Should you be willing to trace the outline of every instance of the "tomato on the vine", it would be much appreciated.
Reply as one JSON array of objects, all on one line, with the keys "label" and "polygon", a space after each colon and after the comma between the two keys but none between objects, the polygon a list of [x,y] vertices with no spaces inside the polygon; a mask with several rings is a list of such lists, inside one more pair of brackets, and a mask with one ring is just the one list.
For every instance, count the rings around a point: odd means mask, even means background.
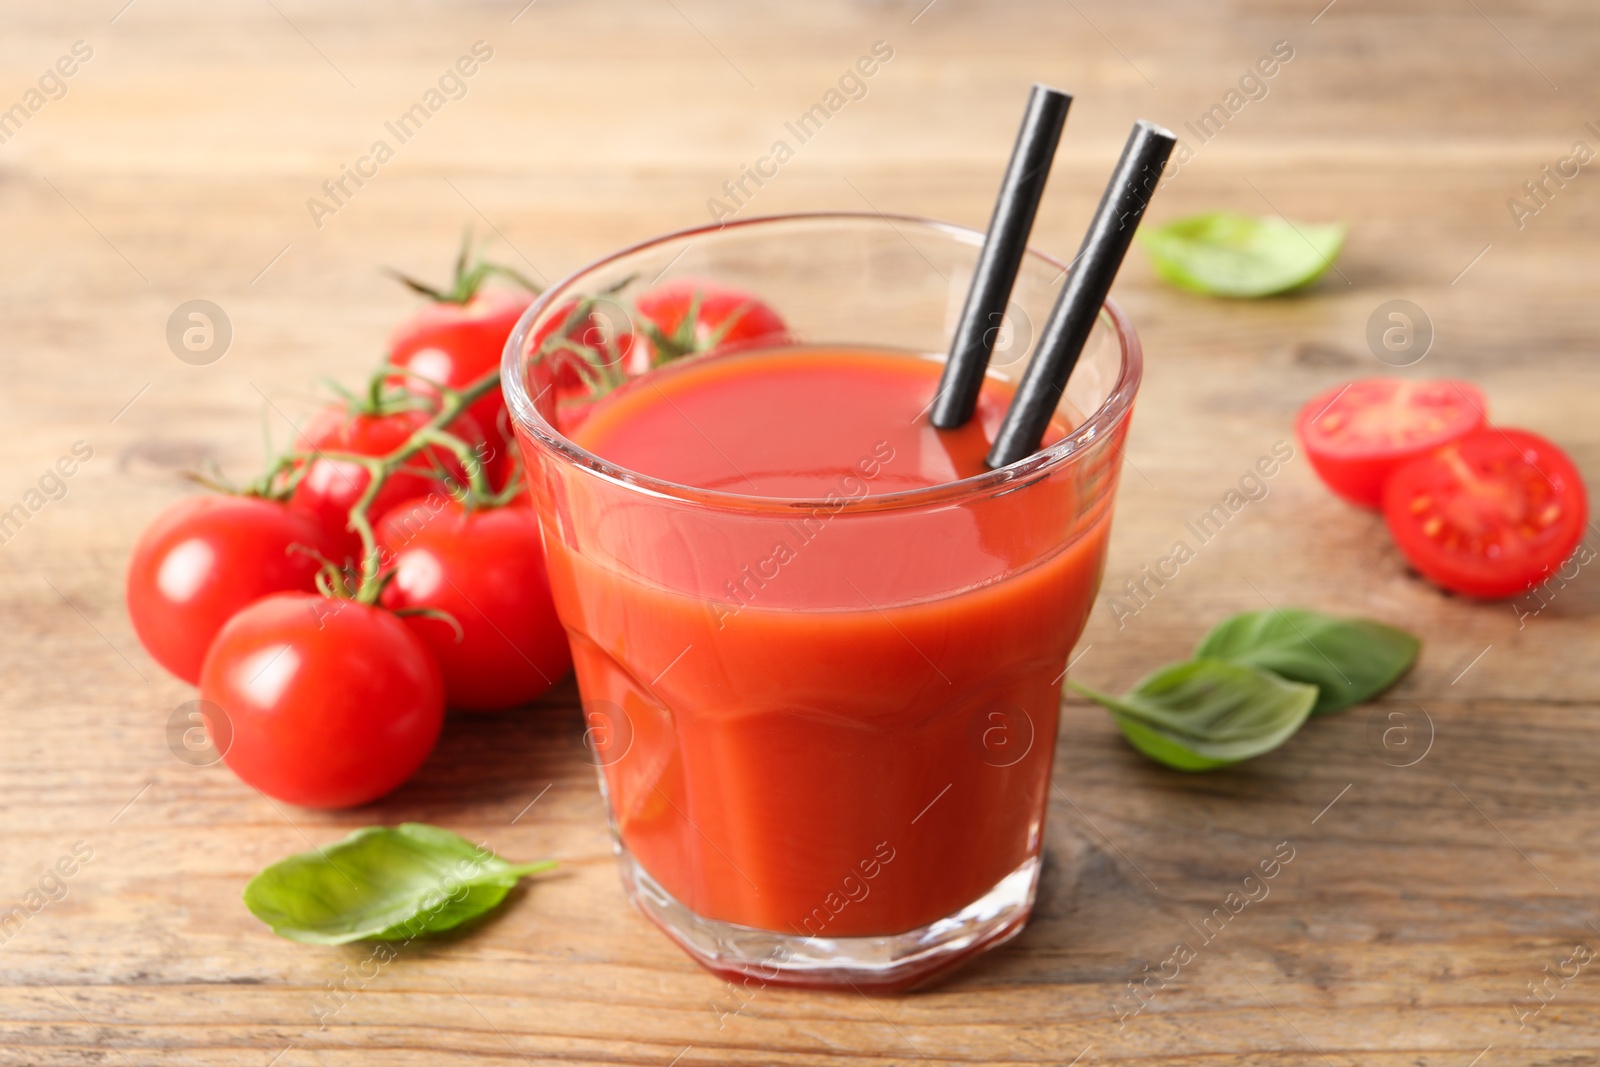
[{"label": "tomato on the vine", "polygon": [[[398,280],[431,302],[395,331],[390,341],[388,362],[409,372],[404,379],[413,390],[426,394],[430,388],[441,386],[460,390],[498,370],[510,332],[541,288],[513,268],[474,256],[470,238],[465,240],[456,261],[450,288],[437,288],[397,273]],[[499,488],[509,472],[509,446],[513,437],[501,390],[494,390],[475,401],[468,411],[490,445],[489,472],[494,487]],[[484,288],[486,280],[496,276],[517,285],[521,291]]]},{"label": "tomato on the vine", "polygon": [[[532,294],[485,288],[463,302],[440,301],[430,302],[397,330],[390,341],[389,363],[408,371],[407,384],[421,395],[437,395],[432,387],[463,388],[498,370],[505,344],[519,317],[532,301]],[[495,389],[472,404],[467,411],[495,450],[495,460],[503,456],[511,435],[502,391]]]},{"label": "tomato on the vine", "polygon": [[548,392],[557,427],[568,433],[582,423],[598,398],[625,380],[631,363],[629,355],[637,346],[636,335],[626,328],[619,329],[612,320],[615,304],[579,315],[579,301],[570,299],[548,314],[530,342],[530,351],[537,354],[533,369],[535,391],[540,399]]},{"label": "tomato on the vine", "polygon": [[1359,379],[1318,395],[1303,406],[1296,420],[1296,431],[1314,469],[1331,490],[1351,502],[1373,508],[1381,507],[1385,480],[1403,464],[1484,426],[1486,406],[1482,392],[1470,383],[1446,379],[1418,382],[1395,378]]},{"label": "tomato on the vine", "polygon": [[528,506],[468,510],[454,501],[433,498],[390,512],[376,529],[384,560],[394,564],[394,577],[384,590],[382,603],[395,610],[425,608],[449,614],[461,631],[440,618],[408,613],[404,621],[432,651],[442,671],[448,704],[465,709],[487,711],[522,705],[541,695],[572,669],[568,640],[552,603],[537,517]]},{"label": "tomato on the vine", "polygon": [[769,305],[744,290],[703,279],[677,278],[642,293],[634,302],[636,332],[641,333],[650,348],[652,364],[690,354],[758,344],[780,344],[787,339],[787,325]]},{"label": "tomato on the vine", "polygon": [[328,551],[322,529],[313,519],[270,500],[247,496],[199,496],[177,502],[155,519],[141,534],[133,550],[126,578],[126,606],[140,641],[153,658],[173,674],[190,683],[198,682],[204,657],[217,632],[235,614],[259,598],[281,591],[315,591],[316,555]]},{"label": "tomato on the vine", "polygon": [[640,293],[629,308],[622,299],[604,296],[591,300],[587,314],[580,314],[577,300],[568,301],[547,315],[531,346],[539,356],[540,386],[550,389],[557,427],[568,433],[585,419],[594,403],[608,391],[666,362],[688,356],[762,344],[780,344],[789,339],[787,326],[771,307],[748,292],[708,280],[683,277]]},{"label": "tomato on the vine", "polygon": [[274,798],[305,807],[340,808],[366,803],[390,792],[410,777],[432,751],[443,723],[443,683],[432,655],[402,619],[383,609],[354,601],[285,592],[262,599],[234,616],[221,630],[206,657],[200,679],[200,697],[226,715],[225,727],[210,721],[213,713],[201,704],[212,738],[232,735],[222,759],[243,781]]},{"label": "tomato on the vine", "polygon": [[[359,534],[349,527],[349,512],[372,480],[366,468],[358,462],[327,456],[315,457],[290,497],[290,507],[315,519],[325,532],[325,540],[332,548],[335,562],[359,558],[363,549]],[[386,414],[353,413],[339,404],[321,411],[305,433],[302,448],[309,451],[346,453],[380,458],[405,445],[412,434],[432,420],[432,410],[408,407]],[[456,454],[441,444],[426,446],[390,476],[378,490],[367,514],[374,523],[395,506],[436,490],[444,477],[464,482],[467,474]],[[488,447],[475,421],[465,415],[452,424],[452,433],[463,439],[480,458]]]},{"label": "tomato on the vine", "polygon": [[1581,540],[1587,521],[1587,496],[1581,477],[1571,460],[1553,443],[1528,431],[1487,426],[1401,467],[1389,478],[1384,495],[1384,513],[1390,530],[1405,557],[1419,572],[1444,587],[1476,598],[1510,597],[1527,590],[1568,559]]}]

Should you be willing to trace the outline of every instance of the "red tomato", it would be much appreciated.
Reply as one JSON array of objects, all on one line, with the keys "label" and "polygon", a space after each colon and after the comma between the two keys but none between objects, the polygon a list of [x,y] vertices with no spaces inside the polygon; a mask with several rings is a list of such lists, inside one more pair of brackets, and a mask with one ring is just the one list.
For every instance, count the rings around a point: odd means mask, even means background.
[{"label": "red tomato", "polygon": [[[578,301],[570,299],[548,315],[533,338],[530,350],[538,354],[530,379],[538,402],[548,392],[557,427],[568,434],[583,422],[594,402],[615,383],[607,377],[625,373],[634,361],[629,355],[639,346],[637,336],[625,329],[619,330],[611,320],[621,318],[613,313],[615,305],[571,322]],[[558,333],[570,343],[551,343]]]},{"label": "red tomato", "polygon": [[[436,301],[428,304],[396,331],[390,341],[389,363],[408,369],[422,383],[462,389],[499,368],[504,347],[515,324],[532,301],[532,294],[483,288],[464,304]],[[502,392],[496,389],[475,402],[468,410],[499,456],[503,456],[511,436]]]},{"label": "red tomato", "polygon": [[[549,393],[557,427],[569,433],[586,418],[595,400],[630,377],[641,375],[659,364],[688,355],[759,343],[780,344],[789,338],[785,324],[769,306],[746,292],[703,279],[677,279],[640,294],[630,312],[620,301],[598,298],[588,316],[575,323],[571,321],[577,301],[569,301],[548,315],[534,340],[533,349],[542,354],[529,378],[537,398]],[[549,343],[559,330],[572,342],[566,345]]]},{"label": "red tomato", "polygon": [[[366,803],[390,792],[411,776],[433,749],[444,719],[443,689],[438,667],[424,645],[400,619],[381,608],[298,593],[282,593],[262,599],[232,618],[219,634],[205,660],[200,681],[201,698],[221,708],[232,736],[222,758],[243,781],[274,798],[305,807],[340,808]],[[207,719],[208,730],[215,739],[220,727]]]},{"label": "red tomato", "polygon": [[410,614],[403,620],[428,645],[442,670],[448,704],[470,710],[498,710],[525,704],[544,693],[572,669],[566,635],[556,615],[549,588],[538,521],[531,508],[515,506],[468,512],[455,502],[438,497],[389,513],[376,531],[387,563],[391,558],[396,572],[382,599],[393,610],[427,607],[450,614],[461,626],[461,638],[445,620]]},{"label": "red tomato", "polygon": [[[649,349],[661,349],[655,330],[667,341],[666,351],[651,351],[655,362],[688,354],[757,343],[778,344],[787,338],[787,326],[772,308],[748,292],[707,280],[684,278],[671,281],[639,295],[634,304],[636,315],[650,325],[638,323],[639,331],[650,337]],[[695,315],[692,323],[685,322],[692,309]]]},{"label": "red tomato", "polygon": [[1391,377],[1356,380],[1316,396],[1300,410],[1295,429],[1314,469],[1331,490],[1355,504],[1376,508],[1382,505],[1384,480],[1398,467],[1486,424],[1486,406],[1482,393],[1470,383],[1452,380],[1416,382]]},{"label": "red tomato", "polygon": [[1587,497],[1580,475],[1570,459],[1554,444],[1528,431],[1488,427],[1474,432],[1400,468],[1389,480],[1384,496],[1384,515],[1396,542],[1412,566],[1441,586],[1470,596],[1492,598],[1513,596],[1533,586],[1566,560],[1578,545],[1587,521]]},{"label": "red tomato", "polygon": [[[314,518],[325,532],[325,539],[333,548],[336,560],[360,558],[361,538],[348,527],[349,512],[369,483],[370,477],[364,467],[351,461],[323,457],[315,459],[291,496],[290,507]],[[425,410],[407,410],[385,415],[350,414],[337,404],[324,410],[310,425],[301,448],[379,457],[403,445],[416,429],[429,422],[432,413]],[[405,501],[429,494],[439,488],[439,479],[429,474],[435,460],[455,479],[464,479],[465,473],[455,454],[440,446],[431,446],[412,457],[404,469],[391,475],[376,495],[367,515],[375,524],[386,512]],[[465,416],[451,430],[465,439],[480,456],[487,447],[475,421]]]},{"label": "red tomato", "polygon": [[187,498],[170,507],[144,530],[133,550],[126,579],[127,608],[139,639],[151,656],[173,674],[190,683],[198,682],[204,657],[217,632],[237,612],[267,594],[289,590],[314,591],[318,563],[310,553],[290,550],[296,545],[323,552],[323,533],[315,521],[274,501],[241,496],[206,496]]}]

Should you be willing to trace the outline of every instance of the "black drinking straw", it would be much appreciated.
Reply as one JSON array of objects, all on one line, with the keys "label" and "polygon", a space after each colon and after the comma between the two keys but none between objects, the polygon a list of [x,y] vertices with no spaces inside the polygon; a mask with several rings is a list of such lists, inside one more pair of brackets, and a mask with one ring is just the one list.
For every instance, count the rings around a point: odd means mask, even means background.
[{"label": "black drinking straw", "polygon": [[1040,337],[1037,349],[1014,396],[986,462],[992,469],[1014,463],[1036,452],[1097,317],[1176,140],[1171,132],[1142,120],[1135,125],[1067,277],[1063,290]]},{"label": "black drinking straw", "polygon": [[930,418],[935,427],[954,430],[971,418],[1034,220],[1072,98],[1067,94],[1042,84],[1033,86],[953,340]]}]

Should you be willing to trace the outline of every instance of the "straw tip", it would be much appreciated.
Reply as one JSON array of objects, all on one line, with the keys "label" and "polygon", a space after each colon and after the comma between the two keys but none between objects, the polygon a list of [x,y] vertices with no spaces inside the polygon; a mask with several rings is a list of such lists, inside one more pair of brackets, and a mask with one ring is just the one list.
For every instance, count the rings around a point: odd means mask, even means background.
[{"label": "straw tip", "polygon": [[1154,135],[1175,141],[1177,136],[1168,129],[1155,123],[1140,118],[1135,124],[1136,128]]}]

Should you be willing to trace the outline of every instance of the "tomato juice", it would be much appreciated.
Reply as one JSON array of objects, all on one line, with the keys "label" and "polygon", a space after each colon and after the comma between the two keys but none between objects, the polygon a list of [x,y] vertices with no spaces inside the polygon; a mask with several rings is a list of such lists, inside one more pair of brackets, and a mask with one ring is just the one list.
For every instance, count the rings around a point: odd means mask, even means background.
[{"label": "tomato juice", "polygon": [[[683,906],[708,919],[801,937],[864,937],[908,932],[960,911],[1038,859],[1065,664],[1089,613],[1101,577],[1124,418],[1083,459],[998,487],[992,478],[967,493],[950,484],[987,473],[982,460],[1011,396],[1008,383],[993,376],[984,387],[976,417],[959,431],[935,431],[925,417],[942,369],[937,359],[895,349],[793,346],[683,359],[637,378],[603,397],[567,435],[601,465],[552,461],[527,441],[556,605],[567,631],[616,834],[637,863]],[[1061,439],[1078,419],[1060,416],[1046,441]]]}]

